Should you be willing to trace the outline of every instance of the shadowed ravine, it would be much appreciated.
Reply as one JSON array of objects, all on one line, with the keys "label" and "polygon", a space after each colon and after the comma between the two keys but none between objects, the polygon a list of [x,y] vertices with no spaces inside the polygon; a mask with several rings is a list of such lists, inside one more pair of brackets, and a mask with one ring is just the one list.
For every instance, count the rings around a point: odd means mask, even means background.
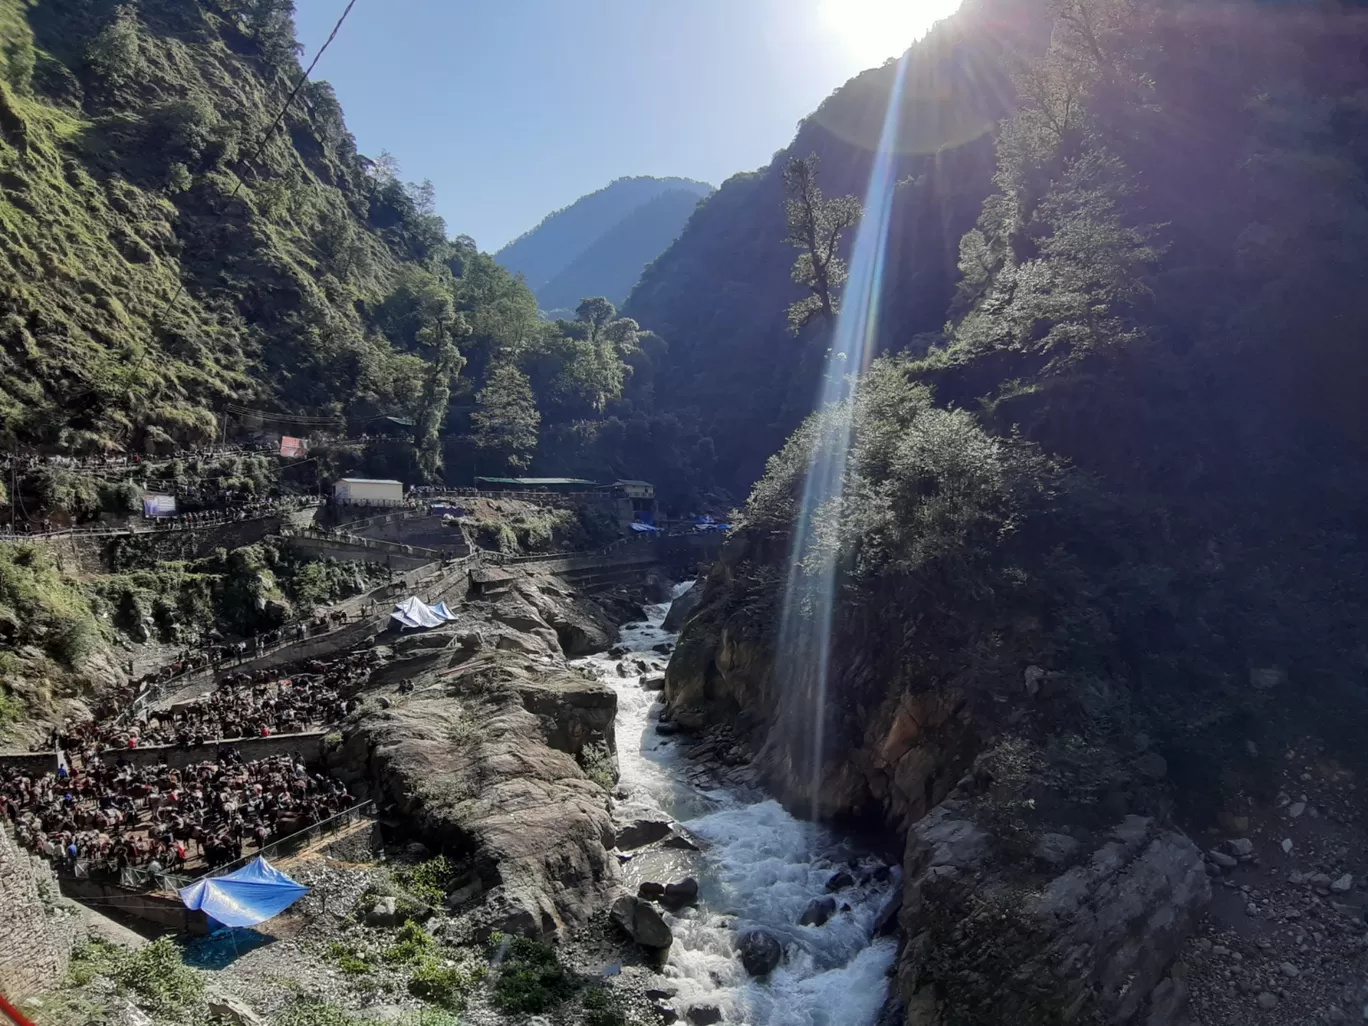
[{"label": "shadowed ravine", "polygon": [[[893,939],[871,942],[875,919],[899,884],[896,870],[878,883],[872,875],[883,864],[853,849],[821,827],[794,819],[779,803],[758,792],[695,788],[685,777],[691,767],[676,739],[659,736],[654,729],[661,709],[656,693],[642,689],[639,677],[619,677],[612,656],[594,656],[580,663],[598,668],[618,692],[618,755],[626,803],[656,810],[680,821],[693,834],[709,843],[702,852],[668,851],[639,856],[623,866],[626,882],[633,890],[644,879],[676,879],[690,874],[700,880],[699,906],[666,916],[676,937],[662,972],[679,990],[672,1003],[683,1017],[694,1005],[716,1005],[729,1021],[754,1026],[863,1026],[873,1022],[886,996],[885,976],[896,954]],[[751,926],[772,932],[787,949],[784,962],[764,981],[749,979],[736,954],[735,940]],[[850,869],[857,885],[837,895],[838,906],[849,904],[822,927],[796,925],[809,902],[826,894],[826,883],[839,868]],[[667,608],[649,607],[649,624],[623,629],[623,642],[632,652],[649,652],[653,645],[674,638],[659,627]]]}]

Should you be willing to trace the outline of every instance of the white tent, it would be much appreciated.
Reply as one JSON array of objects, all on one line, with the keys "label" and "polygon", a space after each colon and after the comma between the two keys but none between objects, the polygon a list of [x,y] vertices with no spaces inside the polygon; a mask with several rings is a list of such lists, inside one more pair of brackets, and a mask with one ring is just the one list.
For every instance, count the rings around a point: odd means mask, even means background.
[{"label": "white tent", "polygon": [[435,606],[429,606],[413,595],[397,604],[390,617],[402,627],[409,628],[433,628],[456,618],[443,603],[439,603]]}]

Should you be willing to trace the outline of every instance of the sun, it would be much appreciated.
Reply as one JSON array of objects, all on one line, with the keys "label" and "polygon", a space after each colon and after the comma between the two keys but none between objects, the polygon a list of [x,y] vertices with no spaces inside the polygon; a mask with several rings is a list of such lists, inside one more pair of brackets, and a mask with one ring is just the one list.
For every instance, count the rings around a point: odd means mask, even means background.
[{"label": "sun", "polygon": [[822,24],[851,56],[869,65],[875,65],[890,57],[898,56],[937,21],[950,15],[960,6],[961,0],[821,0]]}]

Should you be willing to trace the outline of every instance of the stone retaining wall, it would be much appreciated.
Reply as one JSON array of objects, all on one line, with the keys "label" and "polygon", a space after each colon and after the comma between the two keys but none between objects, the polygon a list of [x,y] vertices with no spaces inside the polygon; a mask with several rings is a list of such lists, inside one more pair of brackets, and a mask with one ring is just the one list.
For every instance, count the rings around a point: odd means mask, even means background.
[{"label": "stone retaining wall", "polygon": [[57,885],[48,866],[21,850],[6,827],[0,827],[0,991],[12,1002],[52,987],[65,973],[77,925],[74,916],[65,915],[56,907]]}]

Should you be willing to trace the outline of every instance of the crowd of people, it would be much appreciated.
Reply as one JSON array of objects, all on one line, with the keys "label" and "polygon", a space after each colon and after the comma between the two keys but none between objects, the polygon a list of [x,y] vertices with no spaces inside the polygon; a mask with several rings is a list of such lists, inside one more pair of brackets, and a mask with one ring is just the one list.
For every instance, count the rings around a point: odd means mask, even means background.
[{"label": "crowd of people", "polygon": [[[305,496],[256,497],[246,493],[222,493],[212,498],[201,496],[193,499],[199,508],[179,510],[174,513],[150,515],[142,514],[142,523],[158,529],[169,529],[204,526],[228,522],[246,521],[296,510],[315,501]],[[194,491],[193,486],[182,490]]]},{"label": "crowd of people", "polygon": [[184,747],[233,738],[258,737],[300,732],[338,721],[355,707],[354,695],[369,675],[366,652],[356,652],[326,660],[312,660],[284,676],[279,670],[266,669],[229,675],[206,697],[177,705],[163,712],[151,711],[136,719],[114,715],[77,722],[69,721],[48,735],[45,750],[63,751],[86,766],[94,763],[100,752],[160,745],[178,745]]},{"label": "crowd of people", "polygon": [[137,768],[122,760],[111,766],[97,761],[86,767],[35,776],[13,769],[0,772],[0,812],[11,821],[22,846],[70,870],[143,868],[155,874],[184,870],[196,859],[210,869],[241,858],[245,848],[261,848],[346,810],[353,802],[345,787],[334,779],[309,772],[298,755],[279,755],[247,762],[235,749],[224,749],[215,758],[175,770],[165,763]]}]

